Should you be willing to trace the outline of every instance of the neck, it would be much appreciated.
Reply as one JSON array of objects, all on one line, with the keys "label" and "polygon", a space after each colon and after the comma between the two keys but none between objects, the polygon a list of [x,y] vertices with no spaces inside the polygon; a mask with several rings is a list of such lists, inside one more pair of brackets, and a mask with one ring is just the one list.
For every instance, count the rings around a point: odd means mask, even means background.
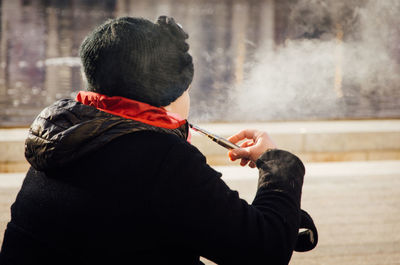
[{"label": "neck", "polygon": [[76,100],[86,105],[92,106],[102,111],[125,118],[134,120],[155,126],[170,129],[174,129],[179,127],[186,123],[186,120],[177,115],[173,112],[166,111],[166,108],[158,108],[145,103],[117,96],[111,97],[93,92],[84,91],[80,91],[77,96]]}]

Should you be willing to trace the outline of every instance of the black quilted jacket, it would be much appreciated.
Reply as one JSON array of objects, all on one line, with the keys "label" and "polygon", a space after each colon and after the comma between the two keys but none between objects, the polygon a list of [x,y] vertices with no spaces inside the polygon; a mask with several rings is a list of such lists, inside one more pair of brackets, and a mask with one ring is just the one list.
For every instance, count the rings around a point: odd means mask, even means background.
[{"label": "black quilted jacket", "polygon": [[207,165],[205,157],[193,146],[186,142],[187,125],[175,130],[163,129],[112,115],[71,100],[61,100],[44,110],[33,123],[26,144],[26,157],[32,166],[28,172],[21,189],[11,209],[11,220],[6,229],[0,257],[1,264],[200,264],[199,256],[203,256],[219,264],[288,264],[295,246],[300,251],[312,248],[316,243],[316,232],[297,235],[303,213],[300,209],[300,202],[304,171],[303,163],[295,156],[285,151],[275,150],[264,153],[257,162],[260,174],[258,191],[251,205],[240,199],[237,192],[230,189],[221,178],[220,174]]}]

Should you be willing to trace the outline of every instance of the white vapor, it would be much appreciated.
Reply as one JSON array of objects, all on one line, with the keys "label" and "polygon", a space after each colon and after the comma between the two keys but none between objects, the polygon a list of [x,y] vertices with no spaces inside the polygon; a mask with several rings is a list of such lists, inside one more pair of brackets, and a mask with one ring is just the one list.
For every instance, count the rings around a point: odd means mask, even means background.
[{"label": "white vapor", "polygon": [[400,1],[394,0],[344,1],[300,0],[290,9],[288,38],[283,45],[275,47],[273,51],[259,46],[257,53],[257,60],[243,82],[235,88],[229,99],[236,108],[232,118],[236,120],[269,120],[315,118],[369,117],[375,115],[385,117],[399,115],[400,93]]}]

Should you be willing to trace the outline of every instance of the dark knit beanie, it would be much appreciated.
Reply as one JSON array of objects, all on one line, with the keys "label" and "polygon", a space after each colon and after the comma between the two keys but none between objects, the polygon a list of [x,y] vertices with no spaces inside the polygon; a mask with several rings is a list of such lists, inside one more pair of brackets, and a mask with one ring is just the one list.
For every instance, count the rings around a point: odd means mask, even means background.
[{"label": "dark knit beanie", "polygon": [[192,58],[188,52],[189,46],[185,41],[189,36],[172,18],[161,16],[156,23],[140,18],[125,17],[109,20],[89,34],[82,43],[79,52],[86,77],[88,90],[109,96],[121,96],[150,104],[154,106],[166,106],[177,99],[189,86],[192,81],[194,72]]}]

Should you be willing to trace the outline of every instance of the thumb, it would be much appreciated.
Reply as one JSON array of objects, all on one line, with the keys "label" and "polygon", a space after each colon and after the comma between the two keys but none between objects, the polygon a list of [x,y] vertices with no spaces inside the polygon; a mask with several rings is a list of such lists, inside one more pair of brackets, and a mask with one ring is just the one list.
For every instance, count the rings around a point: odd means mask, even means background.
[{"label": "thumb", "polygon": [[250,156],[250,151],[246,148],[238,148],[236,149],[230,150],[228,154],[231,160],[234,161],[237,159],[248,158],[249,160]]}]

